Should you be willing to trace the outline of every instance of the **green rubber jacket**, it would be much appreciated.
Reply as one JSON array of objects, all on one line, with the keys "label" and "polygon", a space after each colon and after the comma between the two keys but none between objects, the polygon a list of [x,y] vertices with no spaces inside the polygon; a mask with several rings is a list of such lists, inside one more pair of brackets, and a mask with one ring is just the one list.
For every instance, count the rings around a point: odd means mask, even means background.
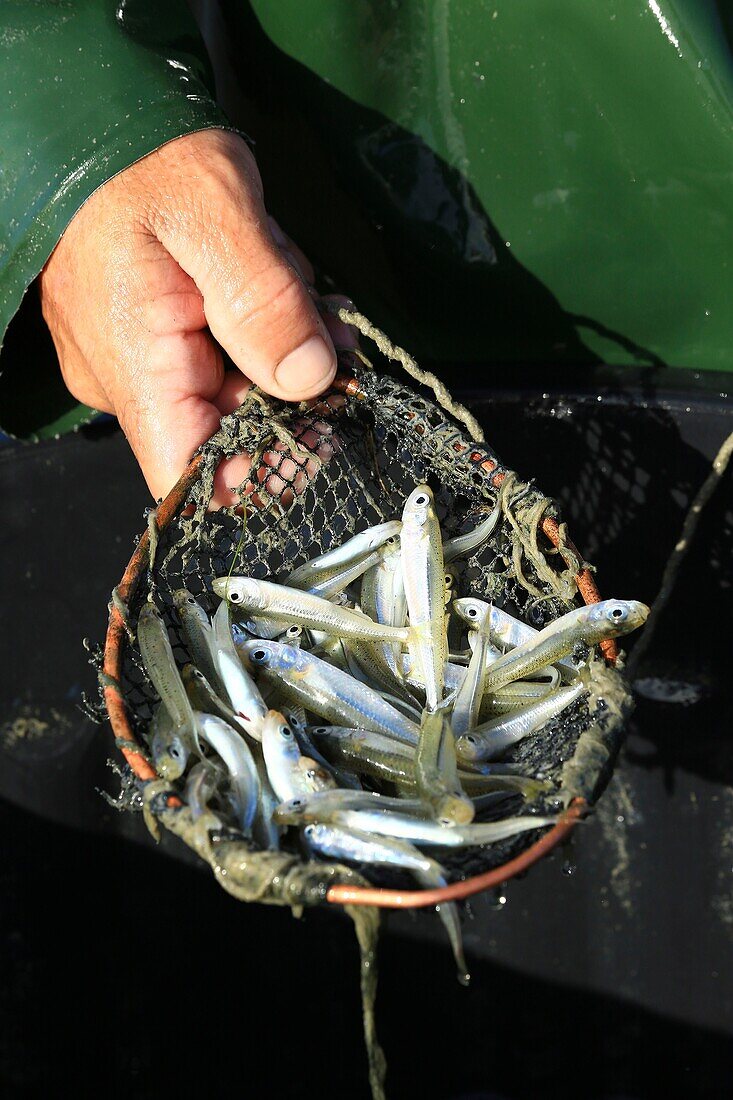
[{"label": "green rubber jacket", "polygon": [[[270,210],[325,273],[398,339],[436,366],[462,365],[461,382],[482,384],[522,365],[684,367],[699,371],[731,370],[733,281],[733,13],[728,0],[565,0],[559,5],[509,0],[191,0],[216,72],[217,98],[213,96],[205,49],[184,0],[1,0],[0,16],[0,337],[75,211],[102,182],[167,140],[198,128],[232,125],[253,135]],[[0,386],[0,423],[19,434],[32,434],[29,418],[9,425],[4,412],[44,351],[15,321],[9,330]],[[80,418],[56,385],[53,409],[34,385],[35,420],[58,432]]]},{"label": "green rubber jacket", "polygon": [[[4,0],[0,5],[0,325],[0,342],[26,291],[40,271],[76,211],[99,186],[138,159],[172,138],[203,128],[230,125],[213,97],[207,56],[188,6],[177,0]],[[28,356],[36,351],[37,333],[23,329],[22,346],[10,341],[0,386],[0,424],[19,434],[56,433],[83,421],[89,414],[64,393],[57,377],[39,376]],[[37,309],[33,318],[35,328],[39,324]]]}]

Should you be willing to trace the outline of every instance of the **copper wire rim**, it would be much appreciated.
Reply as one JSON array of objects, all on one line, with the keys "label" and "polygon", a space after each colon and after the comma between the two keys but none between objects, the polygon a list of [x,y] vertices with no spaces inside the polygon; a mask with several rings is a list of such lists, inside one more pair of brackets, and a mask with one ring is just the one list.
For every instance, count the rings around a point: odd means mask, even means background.
[{"label": "copper wire rim", "polygon": [[[353,887],[343,884],[330,887],[326,896],[328,903],[343,905],[362,905],[389,908],[419,908],[461,899],[500,885],[528,869],[565,840],[588,808],[584,799],[574,800],[553,827],[517,857],[494,869],[450,884],[443,888],[405,891],[380,888]],[[127,626],[118,607],[111,604],[103,657],[104,697],[115,742],[136,777],[144,783],[160,778],[135,736],[128,715],[121,687],[123,647],[127,638]],[[162,532],[183,508],[191,488],[198,479],[202,456],[196,455],[177,483],[155,511],[157,530]],[[116,589],[122,603],[129,605],[147,568],[149,553],[149,533],[144,531]],[[579,590],[586,604],[598,602],[601,597],[591,572],[585,567],[576,578]],[[332,388],[358,398],[358,381],[338,375]],[[558,547],[561,541],[559,526],[555,520],[545,518],[541,528],[553,546]],[[614,664],[617,653],[615,642],[610,642],[602,649],[608,664]],[[167,801],[170,807],[182,806],[181,800],[172,794]],[[565,545],[582,561],[573,544],[566,540]]]}]

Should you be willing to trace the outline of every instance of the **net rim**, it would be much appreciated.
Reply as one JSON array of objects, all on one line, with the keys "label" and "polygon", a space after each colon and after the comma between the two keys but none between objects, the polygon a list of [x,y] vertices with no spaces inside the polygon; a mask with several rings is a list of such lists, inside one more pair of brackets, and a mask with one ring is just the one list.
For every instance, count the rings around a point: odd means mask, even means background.
[{"label": "net rim", "polygon": [[[517,856],[498,867],[455,882],[441,888],[410,890],[332,885],[327,892],[326,901],[337,905],[359,905],[383,908],[420,908],[466,898],[509,881],[542,859],[567,838],[589,808],[585,799],[578,797],[573,800],[552,828]],[[128,629],[120,606],[130,603],[149,564],[150,535],[148,528],[141,536],[115,591],[119,598],[111,603],[103,654],[103,694],[114,739],[136,778],[144,783],[161,779],[137,740],[130,721],[121,685],[123,651],[128,639]],[[199,452],[193,458],[178,481],[154,512],[155,527],[161,534],[184,508],[192,488],[200,478],[203,455]],[[601,597],[591,571],[583,569],[576,579],[581,596],[586,604],[598,602]],[[338,375],[332,388],[355,399],[359,396],[358,379]],[[555,546],[561,540],[556,520],[547,518],[542,525],[543,532]],[[616,649],[614,642],[602,647],[607,664],[615,665]],[[184,805],[176,795],[170,793],[167,797],[166,807],[173,809]],[[498,486],[500,477],[485,469],[485,474]],[[575,551],[573,544],[566,538],[564,544]]]}]

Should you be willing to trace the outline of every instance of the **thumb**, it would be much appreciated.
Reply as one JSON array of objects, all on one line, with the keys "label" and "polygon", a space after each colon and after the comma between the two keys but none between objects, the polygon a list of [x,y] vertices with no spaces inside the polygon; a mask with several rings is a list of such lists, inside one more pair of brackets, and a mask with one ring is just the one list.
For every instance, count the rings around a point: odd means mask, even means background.
[{"label": "thumb", "polygon": [[336,371],[336,356],[329,333],[300,277],[283,256],[274,239],[261,196],[256,167],[242,158],[251,154],[243,145],[234,164],[229,160],[219,172],[215,162],[201,179],[198,199],[190,215],[179,221],[174,232],[161,234],[162,243],[194,281],[203,296],[205,319],[214,337],[242,372],[269,393],[284,400],[299,401],[318,395],[329,385]]}]

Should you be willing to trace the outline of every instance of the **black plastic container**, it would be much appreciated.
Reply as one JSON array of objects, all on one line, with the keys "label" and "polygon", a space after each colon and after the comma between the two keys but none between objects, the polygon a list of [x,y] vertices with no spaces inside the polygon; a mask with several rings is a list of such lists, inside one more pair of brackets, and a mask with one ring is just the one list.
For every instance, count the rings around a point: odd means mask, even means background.
[{"label": "black plastic container", "polygon": [[[10,444],[0,448],[2,619],[0,667],[0,792],[3,797],[2,907],[0,1077],[13,1095],[32,1095],[60,1080],[128,1095],[190,1094],[207,1081],[217,1095],[264,1080],[280,1096],[367,1095],[351,928],[335,912],[312,913],[301,926],[281,912],[239,905],[221,893],[207,873],[169,858],[184,850],[169,842],[158,852],[139,818],[115,812],[95,791],[119,786],[104,762],[114,754],[108,728],[95,726],[77,709],[82,689],[95,694],[81,639],[103,640],[109,591],[126,563],[149,501],[141,477],[120,433],[110,424],[37,446]],[[577,830],[571,846],[497,893],[472,900],[464,930],[474,981],[469,992],[457,987],[439,924],[430,912],[389,917],[383,952],[379,1018],[394,1096],[451,1097],[597,1096],[724,1095],[733,1069],[733,791],[732,589],[733,503],[729,470],[710,501],[648,650],[634,673],[637,707],[615,777],[590,821]],[[477,366],[466,394],[497,453],[561,502],[575,539],[597,569],[602,595],[653,600],[688,507],[733,421],[725,378],[672,371],[556,377],[523,375],[523,389],[478,388],[485,374]]]}]

